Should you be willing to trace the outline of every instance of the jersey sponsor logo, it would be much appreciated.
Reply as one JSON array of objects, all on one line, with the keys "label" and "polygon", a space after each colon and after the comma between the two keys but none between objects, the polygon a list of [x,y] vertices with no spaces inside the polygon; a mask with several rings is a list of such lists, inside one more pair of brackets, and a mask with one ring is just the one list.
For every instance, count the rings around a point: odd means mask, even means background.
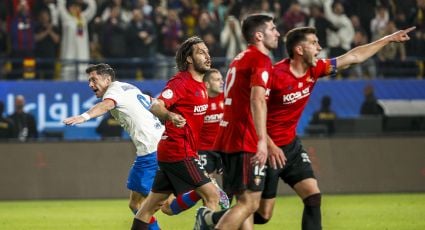
[{"label": "jersey sponsor logo", "polygon": [[163,98],[167,99],[171,99],[173,96],[173,91],[170,89],[166,89],[166,90],[161,93],[163,94],[161,94]]},{"label": "jersey sponsor logo", "polygon": [[310,90],[309,88],[305,88],[305,89],[295,92],[283,95],[282,97],[283,101],[283,104],[292,104],[301,99],[309,96],[310,94]]},{"label": "jersey sponsor logo", "polygon": [[219,122],[222,118],[223,117],[223,113],[218,113],[220,114],[214,114],[206,115],[204,118],[204,123],[215,123]]},{"label": "jersey sponsor logo", "polygon": [[194,106],[194,115],[200,115],[205,114],[205,113],[208,108],[208,104],[203,104],[205,105]]},{"label": "jersey sponsor logo", "polygon": [[227,126],[229,122],[221,120],[219,126],[223,127],[227,127]]}]

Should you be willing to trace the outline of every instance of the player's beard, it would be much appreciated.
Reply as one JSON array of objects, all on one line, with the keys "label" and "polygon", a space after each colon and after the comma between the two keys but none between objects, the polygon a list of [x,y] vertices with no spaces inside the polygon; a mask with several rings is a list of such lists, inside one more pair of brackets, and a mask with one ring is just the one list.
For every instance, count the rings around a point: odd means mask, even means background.
[{"label": "player's beard", "polygon": [[205,74],[209,69],[210,71],[210,65],[208,65],[204,63],[197,61],[195,61],[193,66],[195,71],[201,74]]},{"label": "player's beard", "polygon": [[310,54],[308,54],[304,56],[304,61],[310,66],[315,67],[317,63],[317,59],[314,55]]}]

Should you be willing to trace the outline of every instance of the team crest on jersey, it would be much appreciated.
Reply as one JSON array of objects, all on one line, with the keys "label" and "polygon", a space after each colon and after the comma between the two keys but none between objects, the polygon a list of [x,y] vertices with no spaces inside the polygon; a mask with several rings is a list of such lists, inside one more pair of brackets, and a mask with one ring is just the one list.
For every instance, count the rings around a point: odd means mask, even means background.
[{"label": "team crest on jersey", "polygon": [[261,182],[261,177],[259,176],[255,176],[254,181],[254,183],[258,186]]},{"label": "team crest on jersey", "polygon": [[310,83],[314,83],[315,82],[313,78],[312,76],[311,78],[310,74],[306,79],[306,82]]},{"label": "team crest on jersey", "polygon": [[303,87],[303,83],[301,82],[298,83],[298,88],[302,88]]},{"label": "team crest on jersey", "polygon": [[163,94],[161,94],[163,98],[167,99],[171,99],[173,96],[173,91],[170,89],[166,89],[166,90],[161,93]]},{"label": "team crest on jersey", "polygon": [[217,107],[216,103],[211,103],[211,110],[216,110],[217,108]]},{"label": "team crest on jersey", "polygon": [[269,77],[269,75],[267,71],[263,71],[265,72],[262,72],[261,76],[264,83],[267,84]]}]

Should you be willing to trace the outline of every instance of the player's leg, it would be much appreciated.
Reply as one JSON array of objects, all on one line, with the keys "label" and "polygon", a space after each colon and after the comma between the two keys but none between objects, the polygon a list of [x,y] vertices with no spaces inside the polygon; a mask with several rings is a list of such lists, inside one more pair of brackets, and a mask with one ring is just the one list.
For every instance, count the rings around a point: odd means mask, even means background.
[{"label": "player's leg", "polygon": [[129,207],[134,214],[136,214],[139,209],[141,204],[146,197],[139,193],[134,191],[130,191]]},{"label": "player's leg", "polygon": [[272,218],[275,202],[276,199],[274,198],[266,199],[262,198],[260,202],[260,206],[254,214],[254,224],[265,224]]},{"label": "player's leg", "polygon": [[199,196],[203,199],[204,205],[214,210],[217,208],[219,199],[217,190],[215,186],[211,181],[204,169],[200,166],[197,160],[193,158],[189,159],[186,159],[182,161],[170,164],[164,165],[161,164],[161,167],[167,167],[167,174],[173,186],[173,190],[174,194],[182,194],[188,191],[192,190],[196,190]]},{"label": "player's leg", "polygon": [[[168,215],[175,215],[192,207],[202,198],[194,189],[190,191],[182,194],[177,195],[177,197],[170,197],[164,204],[161,208],[162,212]],[[199,158],[197,162],[210,176],[213,171],[213,160],[209,158],[208,151],[198,151]]]},{"label": "player's leg", "polygon": [[286,149],[285,153],[287,156],[288,161],[284,171],[281,173],[281,178],[293,188],[298,195],[303,200],[304,208],[302,219],[302,230],[312,230],[321,229],[321,196],[317,181],[315,178],[311,162],[307,153],[303,148],[299,139],[296,139],[295,144],[290,149]]},{"label": "player's leg", "polygon": [[[264,168],[260,169],[258,165],[252,165],[250,161],[254,154],[250,153],[236,153],[234,154],[222,155],[224,165],[223,186],[225,190],[237,195],[237,203],[231,208],[226,211],[204,214],[202,218],[209,227],[215,224],[215,229],[239,229],[244,221],[258,209],[261,197],[261,192],[264,188],[265,176]],[[242,191],[238,195],[237,191]]]},{"label": "player's leg", "polygon": [[260,205],[258,209],[254,214],[254,224],[266,224],[272,217],[274,207],[275,203],[275,198],[277,194],[278,184],[280,178],[279,177],[280,173],[285,169],[274,169],[268,166],[265,171],[266,171],[266,176],[265,183],[261,198]]},{"label": "player's leg", "polygon": [[[237,203],[224,214],[220,219],[216,225],[214,229],[239,229],[245,221],[248,218],[258,209],[261,197],[261,191],[255,191],[245,190],[239,197],[238,195]],[[248,224],[252,224],[252,222]],[[249,227],[250,226],[244,226]]]},{"label": "player's leg", "polygon": [[146,198],[142,203],[139,210],[137,212],[133,221],[132,230],[149,230],[152,225],[151,224],[152,218],[155,212],[160,208],[163,203],[168,197],[172,190],[171,184],[168,178],[163,170],[158,169],[156,173],[154,181],[152,186],[152,190]]},{"label": "player's leg", "polygon": [[313,178],[309,178],[301,181],[294,185],[294,189],[303,201],[304,205],[304,208],[302,220],[302,230],[312,230],[321,229],[321,194],[317,184],[317,180]]},{"label": "player's leg", "polygon": [[201,197],[195,190],[191,190],[191,191],[181,194],[177,195],[177,197],[173,196],[175,195],[170,196],[161,208],[162,212],[168,215],[176,215],[194,206],[201,198]]},{"label": "player's leg", "polygon": [[[135,191],[131,191],[130,194],[130,198],[129,205],[134,214],[136,214],[140,208],[142,203],[146,198],[147,197]],[[158,230],[160,229],[159,225],[155,216],[152,216],[149,222],[149,230]]]},{"label": "player's leg", "polygon": [[159,193],[151,192],[142,204],[138,212],[137,212],[133,221],[132,230],[148,230],[153,229],[150,227],[152,218],[156,211],[160,208],[164,201],[168,198],[169,194],[163,193]]},{"label": "player's leg", "polygon": [[[153,153],[142,156],[137,156],[131,169],[130,170],[127,182],[127,188],[131,190],[130,197],[129,206],[133,213],[136,214],[140,207],[143,201],[148,195],[152,187],[153,182],[158,166],[156,158],[156,153]],[[160,229],[156,219],[153,215],[148,223],[149,223],[149,230],[155,230]]]}]

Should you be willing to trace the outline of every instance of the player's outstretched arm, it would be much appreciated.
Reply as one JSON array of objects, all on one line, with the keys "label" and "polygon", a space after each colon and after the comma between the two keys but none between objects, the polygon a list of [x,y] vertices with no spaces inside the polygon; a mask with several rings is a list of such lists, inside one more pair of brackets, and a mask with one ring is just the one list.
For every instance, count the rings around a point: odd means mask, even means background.
[{"label": "player's outstretched arm", "polygon": [[115,107],[115,105],[114,101],[107,99],[100,102],[98,103],[89,110],[88,111],[76,116],[69,117],[65,119],[64,119],[63,123],[67,125],[74,125],[83,123],[88,120],[102,115],[104,114]]},{"label": "player's outstretched arm", "polygon": [[365,45],[359,46],[338,57],[337,58],[337,69],[343,69],[348,67],[353,64],[357,64],[362,62],[369,58],[375,54],[386,45],[392,42],[404,42],[409,40],[410,38],[407,34],[417,27],[411,27],[404,30],[400,30],[373,42],[369,43]]},{"label": "player's outstretched arm", "polygon": [[157,117],[161,120],[168,120],[172,122],[175,126],[180,128],[184,126],[186,122],[185,118],[179,114],[174,113],[169,111],[165,106],[165,103],[160,99],[155,99],[152,104],[150,111]]}]

